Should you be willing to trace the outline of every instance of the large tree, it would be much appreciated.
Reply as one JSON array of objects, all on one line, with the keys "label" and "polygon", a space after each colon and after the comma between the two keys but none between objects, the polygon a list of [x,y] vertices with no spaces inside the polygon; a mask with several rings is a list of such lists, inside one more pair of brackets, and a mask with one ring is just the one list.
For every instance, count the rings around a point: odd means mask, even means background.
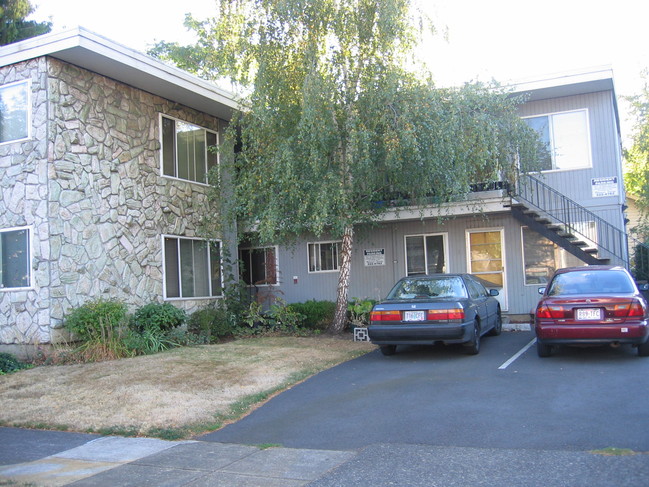
[{"label": "large tree", "polygon": [[230,170],[235,176],[230,215],[254,230],[261,242],[285,242],[310,233],[342,240],[336,314],[331,329],[338,332],[345,326],[354,232],[359,225],[374,223],[380,214],[399,205],[440,204],[467,194],[471,183],[500,179],[513,173],[517,155],[531,159],[537,147],[532,133],[516,114],[516,101],[501,90],[472,83],[457,89],[438,89],[422,69],[414,69],[417,41],[429,31],[429,24],[418,15],[409,0],[217,0],[218,16],[201,22],[188,16],[186,24],[200,34],[197,46],[188,47],[162,43],[155,49],[155,54],[182,62],[183,67],[203,76],[226,76],[248,90],[246,109],[233,123],[231,133],[238,138],[239,150]]},{"label": "large tree", "polygon": [[625,179],[625,185],[627,190],[636,196],[641,215],[639,226],[633,229],[639,237],[646,241],[649,237],[649,118],[649,72],[645,72],[643,76],[644,82],[641,93],[627,98],[631,106],[631,112],[634,118],[632,144],[630,148],[625,149],[626,168]]},{"label": "large tree", "polygon": [[38,22],[24,20],[35,11],[29,0],[0,0],[0,45],[4,45],[16,42],[50,32],[51,26],[51,22]]}]

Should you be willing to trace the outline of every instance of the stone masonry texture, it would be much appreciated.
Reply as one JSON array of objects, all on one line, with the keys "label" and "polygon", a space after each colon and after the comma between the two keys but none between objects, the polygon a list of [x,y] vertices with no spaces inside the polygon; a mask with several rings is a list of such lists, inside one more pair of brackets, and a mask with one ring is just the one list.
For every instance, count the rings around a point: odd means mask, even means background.
[{"label": "stone masonry texture", "polygon": [[[31,82],[31,135],[30,140],[0,145],[0,228],[29,227],[32,232],[32,288],[22,291],[0,291],[0,344],[49,343],[64,338],[61,328],[66,314],[72,308],[94,298],[116,299],[125,302],[131,310],[153,301],[161,301],[163,296],[162,235],[199,236],[200,218],[214,213],[207,200],[208,186],[161,176],[159,117],[162,113],[218,132],[222,122],[212,117],[53,58],[43,57],[0,69],[0,85],[25,79]],[[190,312],[205,304],[205,300],[185,300],[172,303]]]}]

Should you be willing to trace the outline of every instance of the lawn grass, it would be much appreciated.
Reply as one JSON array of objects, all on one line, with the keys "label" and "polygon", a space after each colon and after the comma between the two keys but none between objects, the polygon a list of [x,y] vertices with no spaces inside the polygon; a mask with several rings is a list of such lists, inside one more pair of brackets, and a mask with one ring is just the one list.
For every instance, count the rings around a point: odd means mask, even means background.
[{"label": "lawn grass", "polygon": [[97,363],[36,367],[0,377],[0,425],[99,433],[104,435],[149,436],[172,440],[188,438],[204,432],[213,431],[241,417],[274,395],[318,372],[373,350],[374,346],[366,342],[354,342],[349,336],[283,337],[278,336],[243,339],[221,344],[179,348],[159,354]]}]

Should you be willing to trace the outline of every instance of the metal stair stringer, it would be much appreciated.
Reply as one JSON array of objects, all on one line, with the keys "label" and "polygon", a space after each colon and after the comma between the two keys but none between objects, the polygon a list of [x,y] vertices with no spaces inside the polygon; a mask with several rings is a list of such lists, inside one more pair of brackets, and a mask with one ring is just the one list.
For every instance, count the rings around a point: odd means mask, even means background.
[{"label": "metal stair stringer", "polygon": [[524,205],[519,203],[511,205],[511,211],[514,218],[531,229],[534,230],[581,260],[590,265],[600,265],[610,263],[609,259],[600,259],[595,254],[596,252],[584,250],[581,245],[577,244],[574,239],[562,235],[554,228],[550,226],[549,220],[542,220],[534,217]]}]

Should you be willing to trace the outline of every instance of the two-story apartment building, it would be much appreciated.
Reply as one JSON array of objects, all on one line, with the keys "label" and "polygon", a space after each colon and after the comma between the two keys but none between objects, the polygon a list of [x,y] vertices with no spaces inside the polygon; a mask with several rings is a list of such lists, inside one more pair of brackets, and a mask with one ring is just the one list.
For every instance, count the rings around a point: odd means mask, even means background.
[{"label": "two-story apartment building", "polygon": [[[628,265],[623,208],[625,200],[623,183],[618,110],[611,71],[606,68],[529,81],[511,87],[512,95],[526,95],[526,102],[520,106],[520,114],[541,136],[548,148],[539,173],[521,176],[518,181],[503,181],[479,186],[466,200],[436,208],[401,208],[396,212],[384,215],[379,225],[356,230],[357,240],[352,260],[351,297],[382,299],[397,279],[405,276],[438,272],[469,272],[480,276],[500,291],[499,299],[504,313],[525,318],[538,300],[538,291],[555,268],[607,262]],[[258,295],[278,295],[290,302],[311,299],[336,299],[340,244],[335,238],[310,238],[288,248],[281,245],[262,249],[240,248],[240,258],[247,267],[244,277]]]},{"label": "two-story apartment building", "polygon": [[225,126],[238,105],[230,95],[211,84],[81,28],[62,33],[45,35],[1,48],[0,57],[0,344],[54,342],[67,310],[92,298],[118,299],[133,307],[165,299],[189,311],[222,294],[221,257],[223,246],[236,240],[219,238],[207,242],[199,233],[200,218],[215,211],[207,199],[209,169],[218,166],[219,155],[208,147],[218,145]]},{"label": "two-story apartment building", "polygon": [[[205,239],[200,230],[201,219],[217,212],[208,199],[210,169],[219,166],[219,154],[208,147],[220,144],[227,121],[239,106],[232,96],[207,82],[85,30],[79,29],[50,34],[0,48],[0,345],[56,341],[66,312],[89,299],[102,297],[124,300],[131,308],[163,299],[191,311],[222,296],[222,254],[238,255],[252,293],[280,297],[289,302],[335,298],[340,251],[336,238],[306,237],[298,245],[256,248],[240,245],[237,252],[234,234]],[[526,315],[537,300],[537,291],[554,268],[574,263],[628,262],[627,252],[617,248],[624,237],[624,197],[617,104],[610,70],[602,69],[523,83],[513,88],[513,94],[528,94],[519,112],[542,136],[549,147],[544,169],[538,174],[480,186],[464,200],[436,208],[404,208],[384,215],[375,227],[357,228],[350,297],[381,299],[401,276],[437,272],[472,272],[498,287],[503,311],[511,315]]]}]

